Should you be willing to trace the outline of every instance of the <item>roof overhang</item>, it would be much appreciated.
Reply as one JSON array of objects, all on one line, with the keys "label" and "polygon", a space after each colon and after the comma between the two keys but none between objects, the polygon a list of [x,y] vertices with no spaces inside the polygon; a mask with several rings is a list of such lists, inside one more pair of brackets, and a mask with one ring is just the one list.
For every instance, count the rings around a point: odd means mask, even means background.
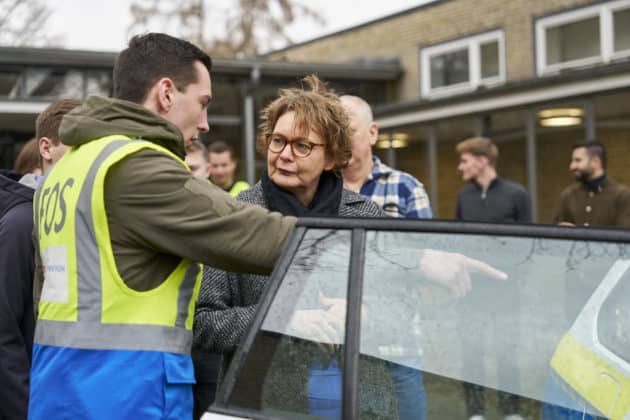
[{"label": "roof overhang", "polygon": [[630,66],[628,62],[621,65],[611,66],[606,68],[582,70],[569,75],[565,74],[531,80],[502,87],[434,101],[421,101],[383,106],[375,108],[376,122],[381,129],[429,123],[449,118],[474,115],[513,108],[535,106],[556,101],[589,96],[596,94],[630,87]]},{"label": "roof overhang", "polygon": [[[256,71],[256,77],[295,77],[311,73],[315,73],[324,78],[384,81],[397,80],[403,72],[399,63],[344,64],[314,63],[295,63],[260,60],[242,60],[213,58],[213,73],[217,74],[249,77]],[[85,68],[113,68],[114,62],[118,53],[47,48],[0,47],[0,64],[20,66],[51,66]]]}]

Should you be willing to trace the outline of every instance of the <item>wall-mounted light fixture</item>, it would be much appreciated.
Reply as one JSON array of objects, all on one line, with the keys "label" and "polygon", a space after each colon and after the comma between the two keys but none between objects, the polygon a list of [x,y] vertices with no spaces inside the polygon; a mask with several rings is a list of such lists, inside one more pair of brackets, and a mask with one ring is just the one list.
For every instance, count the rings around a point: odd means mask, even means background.
[{"label": "wall-mounted light fixture", "polygon": [[539,111],[538,114],[540,125],[546,127],[563,127],[580,125],[582,122],[584,111],[580,108],[555,108],[553,109],[547,109]]},{"label": "wall-mounted light fixture", "polygon": [[408,141],[409,135],[405,133],[383,133],[379,134],[377,142],[376,147],[381,149],[394,148],[403,148],[408,146]]}]

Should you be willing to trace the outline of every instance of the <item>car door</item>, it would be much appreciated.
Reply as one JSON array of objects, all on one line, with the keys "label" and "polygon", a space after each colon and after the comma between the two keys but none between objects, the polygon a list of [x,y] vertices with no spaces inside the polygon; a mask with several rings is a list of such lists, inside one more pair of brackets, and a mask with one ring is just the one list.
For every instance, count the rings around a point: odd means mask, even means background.
[{"label": "car door", "polygon": [[630,262],[630,234],[624,231],[573,229],[545,226],[526,226],[384,219],[301,219],[292,241],[274,272],[251,329],[234,358],[211,410],[212,415],[230,415],[244,418],[407,419],[467,418],[473,409],[490,419],[516,414],[526,418],[559,418],[567,413],[624,418],[630,398],[626,392],[627,372],[616,365],[604,372],[613,377],[611,389],[621,380],[613,413],[601,409],[570,374],[587,370],[587,362],[573,354],[568,372],[560,372],[551,365],[566,338],[585,313],[597,313],[590,329],[599,331],[601,346],[627,362],[628,309],[629,291],[626,280],[608,288],[611,271]]}]

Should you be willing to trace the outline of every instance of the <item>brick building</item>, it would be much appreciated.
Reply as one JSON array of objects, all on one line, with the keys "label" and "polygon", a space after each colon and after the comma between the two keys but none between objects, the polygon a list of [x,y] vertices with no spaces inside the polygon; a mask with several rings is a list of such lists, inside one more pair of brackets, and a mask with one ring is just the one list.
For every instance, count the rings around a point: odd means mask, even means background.
[{"label": "brick building", "polygon": [[499,174],[526,185],[532,195],[536,221],[550,223],[561,190],[573,180],[568,168],[571,144],[584,139],[597,139],[607,146],[609,153],[608,174],[624,183],[630,184],[630,173],[627,169],[630,149],[630,0],[601,1],[573,0],[443,0],[439,0],[271,53],[264,58],[277,61],[345,64],[398,62],[403,70],[401,77],[387,83],[385,102],[373,103],[377,122],[383,134],[379,154],[388,162],[417,176],[428,186],[438,217],[450,218],[454,215],[455,197],[462,184],[456,172],[455,143],[469,136],[482,134],[492,137],[500,147]]}]

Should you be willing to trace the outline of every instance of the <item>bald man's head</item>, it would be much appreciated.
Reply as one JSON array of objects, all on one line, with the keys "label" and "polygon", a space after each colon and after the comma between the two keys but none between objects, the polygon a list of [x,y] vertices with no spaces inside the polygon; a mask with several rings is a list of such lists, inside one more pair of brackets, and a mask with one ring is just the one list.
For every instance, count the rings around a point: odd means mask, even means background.
[{"label": "bald man's head", "polygon": [[371,172],[373,164],[371,147],[375,144],[378,137],[378,129],[376,125],[373,121],[373,115],[369,104],[360,97],[348,95],[342,95],[340,99],[345,111],[347,112],[350,118],[350,125],[353,130],[352,139],[352,156],[348,167],[344,173],[344,177],[354,174],[360,174],[362,178],[365,173]]},{"label": "bald man's head", "polygon": [[373,122],[373,114],[371,108],[367,102],[361,98],[356,96],[350,95],[342,95],[340,99],[345,110],[350,114],[355,114],[349,116],[352,118],[356,118],[360,119],[362,123],[369,124]]}]

